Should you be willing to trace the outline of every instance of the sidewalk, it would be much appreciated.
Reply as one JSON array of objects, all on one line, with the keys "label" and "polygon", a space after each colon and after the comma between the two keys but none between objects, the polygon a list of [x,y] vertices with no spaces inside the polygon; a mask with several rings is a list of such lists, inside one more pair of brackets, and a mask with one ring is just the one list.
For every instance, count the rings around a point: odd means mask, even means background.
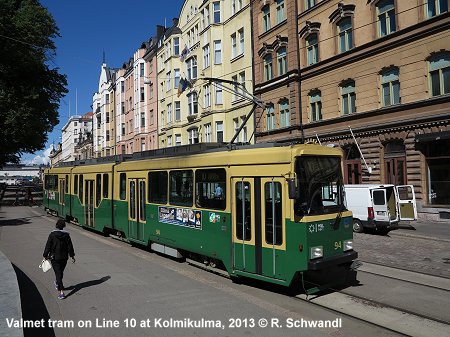
[{"label": "sidewalk", "polygon": [[10,320],[13,318],[17,320],[22,318],[21,300],[19,288],[16,274],[8,258],[0,251],[0,283],[1,287],[0,296],[0,317],[2,318],[0,321],[0,336],[17,337],[23,337],[23,332],[22,328],[8,328],[6,319]]},{"label": "sidewalk", "polygon": [[450,242],[450,226],[448,223],[440,222],[436,222],[417,220],[419,221],[402,221],[398,226],[393,228],[389,233],[389,235],[395,235],[409,237],[413,237],[435,239],[442,241]]}]

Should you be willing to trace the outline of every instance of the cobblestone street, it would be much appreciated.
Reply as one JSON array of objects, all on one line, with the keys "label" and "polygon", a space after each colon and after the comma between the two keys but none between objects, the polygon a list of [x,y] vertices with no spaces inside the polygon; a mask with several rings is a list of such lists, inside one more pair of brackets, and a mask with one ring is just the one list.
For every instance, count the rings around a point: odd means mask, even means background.
[{"label": "cobblestone street", "polygon": [[362,234],[354,233],[354,240],[355,249],[359,255],[359,260],[423,273],[450,278],[450,242],[427,238],[409,237],[392,234],[386,236],[364,233]]}]

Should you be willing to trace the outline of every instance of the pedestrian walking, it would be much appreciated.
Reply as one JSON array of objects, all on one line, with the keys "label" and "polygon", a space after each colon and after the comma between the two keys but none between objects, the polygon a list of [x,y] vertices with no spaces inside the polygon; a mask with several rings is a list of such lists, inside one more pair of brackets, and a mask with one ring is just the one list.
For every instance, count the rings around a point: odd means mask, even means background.
[{"label": "pedestrian walking", "polygon": [[73,263],[75,263],[75,255],[73,245],[69,234],[67,231],[63,230],[66,225],[64,220],[61,219],[56,222],[56,229],[50,233],[45,247],[43,257],[51,260],[52,266],[55,274],[56,280],[53,284],[59,293],[57,298],[61,299],[65,298],[63,282],[63,276],[65,267],[66,267],[69,256],[71,257]]}]

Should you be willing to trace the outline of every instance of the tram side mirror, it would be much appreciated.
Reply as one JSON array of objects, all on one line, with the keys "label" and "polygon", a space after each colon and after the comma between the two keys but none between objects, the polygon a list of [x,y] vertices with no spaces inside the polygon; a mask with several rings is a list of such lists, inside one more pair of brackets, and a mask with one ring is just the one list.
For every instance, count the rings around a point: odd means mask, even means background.
[{"label": "tram side mirror", "polygon": [[298,191],[296,187],[296,185],[295,178],[290,178],[286,180],[288,181],[288,187],[289,199],[296,199],[298,196]]}]

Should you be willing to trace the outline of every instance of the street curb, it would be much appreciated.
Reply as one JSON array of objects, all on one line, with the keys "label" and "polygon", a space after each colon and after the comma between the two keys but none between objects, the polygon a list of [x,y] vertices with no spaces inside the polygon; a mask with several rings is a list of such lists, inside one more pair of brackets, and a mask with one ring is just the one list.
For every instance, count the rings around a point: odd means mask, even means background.
[{"label": "street curb", "polygon": [[392,231],[388,233],[388,235],[397,236],[408,237],[413,238],[417,238],[434,241],[438,241],[450,243],[450,239],[446,239],[442,238],[428,236],[424,235],[416,234],[403,233],[394,231]]}]

